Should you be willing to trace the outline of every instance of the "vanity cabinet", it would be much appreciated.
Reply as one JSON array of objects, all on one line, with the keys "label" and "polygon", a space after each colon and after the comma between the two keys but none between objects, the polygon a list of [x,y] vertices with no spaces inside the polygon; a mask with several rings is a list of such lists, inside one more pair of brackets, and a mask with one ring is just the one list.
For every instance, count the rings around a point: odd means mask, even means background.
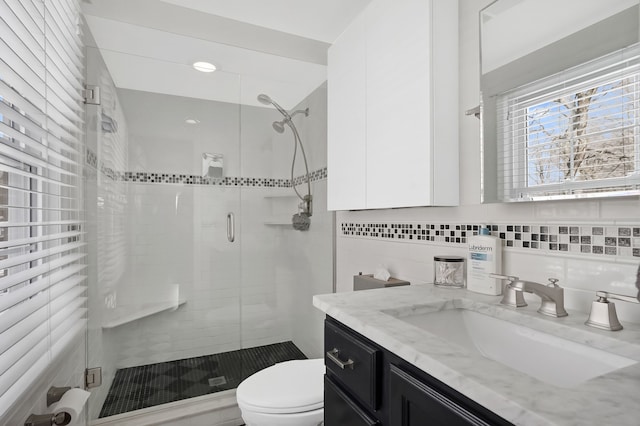
[{"label": "vanity cabinet", "polygon": [[328,56],[328,209],[333,210],[346,210],[458,204],[458,22],[457,3],[449,0],[374,0],[351,24],[329,49]]},{"label": "vanity cabinet", "polygon": [[399,426],[507,426],[512,424],[473,401],[332,318],[328,316],[325,322],[325,426],[359,426],[364,425]]}]

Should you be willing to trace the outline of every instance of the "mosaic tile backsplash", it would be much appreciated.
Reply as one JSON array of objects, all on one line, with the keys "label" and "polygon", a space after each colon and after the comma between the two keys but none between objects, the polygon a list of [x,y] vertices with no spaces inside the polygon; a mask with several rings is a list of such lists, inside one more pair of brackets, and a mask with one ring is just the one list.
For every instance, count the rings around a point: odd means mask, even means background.
[{"label": "mosaic tile backsplash", "polygon": [[509,247],[549,252],[563,252],[567,253],[640,258],[640,225],[559,225],[547,224],[543,225],[503,224],[441,224],[413,222],[391,223],[340,223],[342,236],[349,237],[430,244],[466,245],[468,236],[478,235],[480,228],[488,228],[492,235],[502,238],[504,247]]}]

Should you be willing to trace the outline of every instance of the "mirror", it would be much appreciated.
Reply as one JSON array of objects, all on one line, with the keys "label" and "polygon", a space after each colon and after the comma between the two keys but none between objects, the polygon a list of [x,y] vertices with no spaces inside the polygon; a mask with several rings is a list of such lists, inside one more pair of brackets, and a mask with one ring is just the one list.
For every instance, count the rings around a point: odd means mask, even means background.
[{"label": "mirror", "polygon": [[505,202],[629,195],[640,194],[640,116],[638,109],[640,69],[640,9],[638,0],[496,0],[480,11],[481,87],[482,153],[482,202]]}]

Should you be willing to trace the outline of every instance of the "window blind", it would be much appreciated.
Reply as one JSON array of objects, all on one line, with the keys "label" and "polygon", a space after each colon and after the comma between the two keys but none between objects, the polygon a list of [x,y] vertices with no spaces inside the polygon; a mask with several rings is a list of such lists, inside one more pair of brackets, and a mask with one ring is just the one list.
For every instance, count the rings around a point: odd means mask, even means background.
[{"label": "window blind", "polygon": [[640,46],[636,45],[500,95],[497,100],[498,134],[498,182],[503,200],[528,200],[570,195],[578,197],[599,196],[604,192],[632,192],[640,190]]},{"label": "window blind", "polygon": [[86,327],[85,249],[83,239],[81,146],[83,127],[83,50],[79,28],[79,6],[76,0],[0,0],[0,159],[0,419],[19,398]]}]

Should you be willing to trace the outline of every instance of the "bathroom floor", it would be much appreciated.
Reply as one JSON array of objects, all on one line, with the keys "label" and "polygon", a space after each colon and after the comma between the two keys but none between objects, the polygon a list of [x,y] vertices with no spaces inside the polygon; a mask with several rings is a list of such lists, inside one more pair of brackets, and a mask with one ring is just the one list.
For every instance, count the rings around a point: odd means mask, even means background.
[{"label": "bathroom floor", "polygon": [[99,416],[101,418],[184,399],[236,388],[243,379],[258,371],[280,362],[296,359],[306,359],[305,355],[290,341],[263,346],[173,361],[121,369],[117,370],[116,374]]}]

